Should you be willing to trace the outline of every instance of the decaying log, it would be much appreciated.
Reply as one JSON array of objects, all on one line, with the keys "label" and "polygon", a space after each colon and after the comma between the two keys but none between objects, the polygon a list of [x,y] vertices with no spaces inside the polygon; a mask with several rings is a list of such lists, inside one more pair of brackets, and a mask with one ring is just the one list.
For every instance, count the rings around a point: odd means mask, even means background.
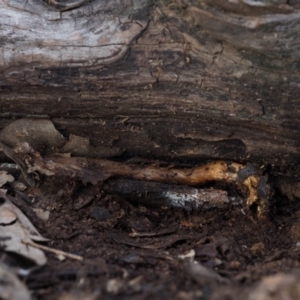
[{"label": "decaying log", "polygon": [[0,130],[17,117],[51,118],[56,127],[67,137],[72,133],[90,139],[93,146],[116,147],[125,158],[134,156],[200,163],[205,159],[226,159],[243,163],[248,162],[278,166],[274,171],[288,170],[294,174],[299,173],[300,122],[299,99],[300,92],[299,71],[299,42],[300,8],[296,1],[266,0],[255,1],[203,0],[159,0],[107,1],[100,0],[84,1],[53,1],[29,0],[24,2],[15,0],[0,0]]}]

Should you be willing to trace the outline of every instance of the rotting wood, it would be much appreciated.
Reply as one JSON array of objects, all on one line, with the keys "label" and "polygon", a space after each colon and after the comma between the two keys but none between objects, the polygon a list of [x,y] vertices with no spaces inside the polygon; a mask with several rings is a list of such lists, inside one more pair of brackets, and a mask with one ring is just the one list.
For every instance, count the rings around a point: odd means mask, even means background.
[{"label": "rotting wood", "polygon": [[[93,147],[103,145],[123,149],[125,157],[140,156],[149,158],[158,157],[199,163],[205,159],[227,159],[242,162],[254,162],[278,166],[282,170],[299,174],[299,146],[299,93],[299,28],[300,20],[299,5],[294,2],[274,1],[209,1],[203,0],[167,1],[163,0],[125,1],[121,2],[94,0],[88,2],[80,1],[44,1],[30,0],[25,2],[1,0],[0,5],[1,14],[0,97],[0,129],[16,117],[51,118],[58,129],[66,135],[75,134],[89,138]],[[64,12],[54,8],[50,3],[71,8],[74,3],[80,6]]]},{"label": "rotting wood", "polygon": [[122,177],[131,178],[139,180],[181,185],[194,186],[200,186],[212,182],[223,182],[226,184],[234,184],[238,190],[245,194],[247,206],[257,205],[259,214],[262,214],[264,209],[268,206],[269,190],[266,177],[262,175],[262,169],[256,166],[250,165],[244,165],[233,162],[215,161],[191,168],[162,167],[131,164],[101,159],[94,159],[64,156],[54,156],[42,157],[38,154],[32,155],[32,151],[27,145],[23,145],[23,155],[31,152],[31,157],[27,156],[26,160],[28,164],[28,172],[38,172],[44,175],[59,177],[82,181],[84,183],[90,183],[95,184],[100,181],[104,181],[110,178],[117,177]]},{"label": "rotting wood", "polygon": [[[196,167],[185,168],[172,166],[165,162],[153,162],[142,159],[130,159],[127,163],[106,160],[92,159],[85,157],[70,157],[77,148],[82,153],[94,152],[92,156],[96,155],[97,150],[90,145],[88,140],[77,136],[71,136],[72,141],[76,140],[69,148],[70,142],[66,142],[62,135],[55,129],[50,121],[42,120],[20,120],[12,123],[0,132],[0,136],[2,140],[15,146],[14,150],[7,146],[4,142],[0,142],[0,150],[10,159],[16,162],[26,181],[32,187],[36,186],[32,172],[37,171],[43,174],[76,178],[85,184],[90,182],[94,184],[100,181],[100,185],[95,186],[94,190],[101,189],[102,181],[114,177],[127,177],[139,180],[135,185],[133,181],[117,181],[116,191],[125,194],[133,190],[138,193],[142,191],[155,192],[155,201],[159,204],[159,197],[173,206],[184,206],[188,208],[203,206],[203,199],[212,207],[221,202],[229,202],[229,197],[220,191],[205,191],[206,196],[201,198],[201,191],[184,187],[177,187],[173,185],[180,185],[197,186],[216,181],[221,181],[227,184],[234,183],[241,191],[246,193],[248,207],[260,199],[268,200],[267,180],[263,173],[263,169],[254,164],[244,165],[238,163],[221,161],[215,161]],[[94,197],[95,193],[87,186],[89,197],[84,191],[85,199],[81,199],[79,191],[74,208],[79,209],[89,203]],[[29,145],[35,145],[42,152],[44,148],[40,136],[47,145],[52,145],[52,151],[56,151],[57,155],[42,155]],[[35,127],[40,124],[48,126],[40,128]],[[167,187],[162,185],[166,183],[170,191],[166,194]],[[14,165],[15,176],[19,178]],[[182,198],[175,203],[175,198]],[[68,149],[68,154],[63,152]],[[146,181],[156,182],[151,184]],[[182,202],[188,202],[185,206]]]},{"label": "rotting wood", "polygon": [[125,178],[120,179],[113,179],[108,181],[103,187],[104,191],[111,194],[118,194],[133,202],[155,207],[171,207],[180,208],[191,211],[205,210],[215,208],[223,208],[227,205],[237,205],[242,203],[240,197],[234,196],[229,196],[227,191],[214,188],[195,188],[186,186],[170,184],[132,180]]}]

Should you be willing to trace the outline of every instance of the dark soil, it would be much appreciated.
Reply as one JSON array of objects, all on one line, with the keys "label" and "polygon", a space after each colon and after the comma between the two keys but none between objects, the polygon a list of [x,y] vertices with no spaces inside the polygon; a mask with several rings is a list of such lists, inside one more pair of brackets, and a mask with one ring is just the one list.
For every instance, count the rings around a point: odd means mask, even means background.
[{"label": "dark soil", "polygon": [[[50,211],[49,221],[37,224],[42,234],[51,239],[47,246],[84,256],[83,262],[67,259],[61,261],[53,254],[47,254],[48,262],[46,266],[33,272],[24,280],[36,299],[214,299],[252,299],[251,295],[265,276],[299,267],[300,261],[300,214],[296,203],[286,203],[278,196],[272,205],[268,216],[258,218],[255,211],[244,211],[242,205],[226,205],[222,208],[213,208],[202,211],[189,211],[167,207],[149,206],[128,201],[119,196],[101,193],[101,187],[91,187],[94,200],[78,210],[78,199],[73,194],[48,192],[56,197],[36,197],[33,207],[41,207]],[[207,274],[196,268],[196,261],[206,268]],[[63,188],[74,190],[74,184],[70,183]],[[91,192],[88,188],[84,188],[82,194]]]}]

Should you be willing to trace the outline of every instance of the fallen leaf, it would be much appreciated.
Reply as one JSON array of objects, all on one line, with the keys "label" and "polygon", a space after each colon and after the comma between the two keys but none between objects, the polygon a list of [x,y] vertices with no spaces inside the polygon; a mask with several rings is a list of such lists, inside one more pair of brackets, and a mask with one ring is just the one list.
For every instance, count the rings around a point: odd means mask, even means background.
[{"label": "fallen leaf", "polygon": [[22,240],[28,237],[28,233],[22,226],[18,221],[13,224],[8,226],[0,226],[0,230],[1,244],[5,251],[13,252],[25,257],[40,266],[45,265],[47,261],[46,257],[43,251],[30,246],[23,244]]},{"label": "fallen leaf", "polygon": [[3,300],[28,300],[32,299],[30,293],[26,287],[12,271],[6,266],[2,264],[0,264],[0,299]]},{"label": "fallen leaf", "polygon": [[7,171],[0,170],[0,187],[1,187],[5,184],[9,182],[10,182],[14,181],[14,177],[6,172]]},{"label": "fallen leaf", "polygon": [[45,264],[47,260],[44,252],[39,249],[26,245],[22,242],[23,240],[44,241],[49,241],[41,236],[37,230],[26,216],[22,212],[21,210],[11,203],[5,194],[0,190],[0,196],[4,201],[0,206],[0,231],[1,245],[5,251],[13,252],[23,256],[31,260],[40,266]]},{"label": "fallen leaf", "polygon": [[7,225],[12,223],[17,220],[17,217],[15,213],[10,209],[6,207],[1,207],[0,205],[0,225]]}]

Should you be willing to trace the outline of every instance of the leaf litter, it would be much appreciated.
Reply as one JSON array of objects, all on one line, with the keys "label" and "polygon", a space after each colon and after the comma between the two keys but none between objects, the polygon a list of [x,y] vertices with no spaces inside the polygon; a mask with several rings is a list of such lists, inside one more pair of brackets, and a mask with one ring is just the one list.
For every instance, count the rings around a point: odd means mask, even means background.
[{"label": "leaf litter", "polygon": [[2,300],[28,300],[32,299],[31,295],[26,286],[18,277],[7,265],[0,263],[0,296]]},{"label": "leaf litter", "polygon": [[41,266],[45,265],[47,261],[45,254],[40,250],[30,246],[29,247],[22,242],[25,240],[44,241],[48,241],[48,239],[43,238],[25,215],[16,206],[12,204],[4,193],[0,190],[0,196],[2,201],[0,208],[1,212],[0,217],[0,231],[1,247],[3,247],[5,251],[13,252],[25,257],[30,260],[34,262],[36,265]]}]

